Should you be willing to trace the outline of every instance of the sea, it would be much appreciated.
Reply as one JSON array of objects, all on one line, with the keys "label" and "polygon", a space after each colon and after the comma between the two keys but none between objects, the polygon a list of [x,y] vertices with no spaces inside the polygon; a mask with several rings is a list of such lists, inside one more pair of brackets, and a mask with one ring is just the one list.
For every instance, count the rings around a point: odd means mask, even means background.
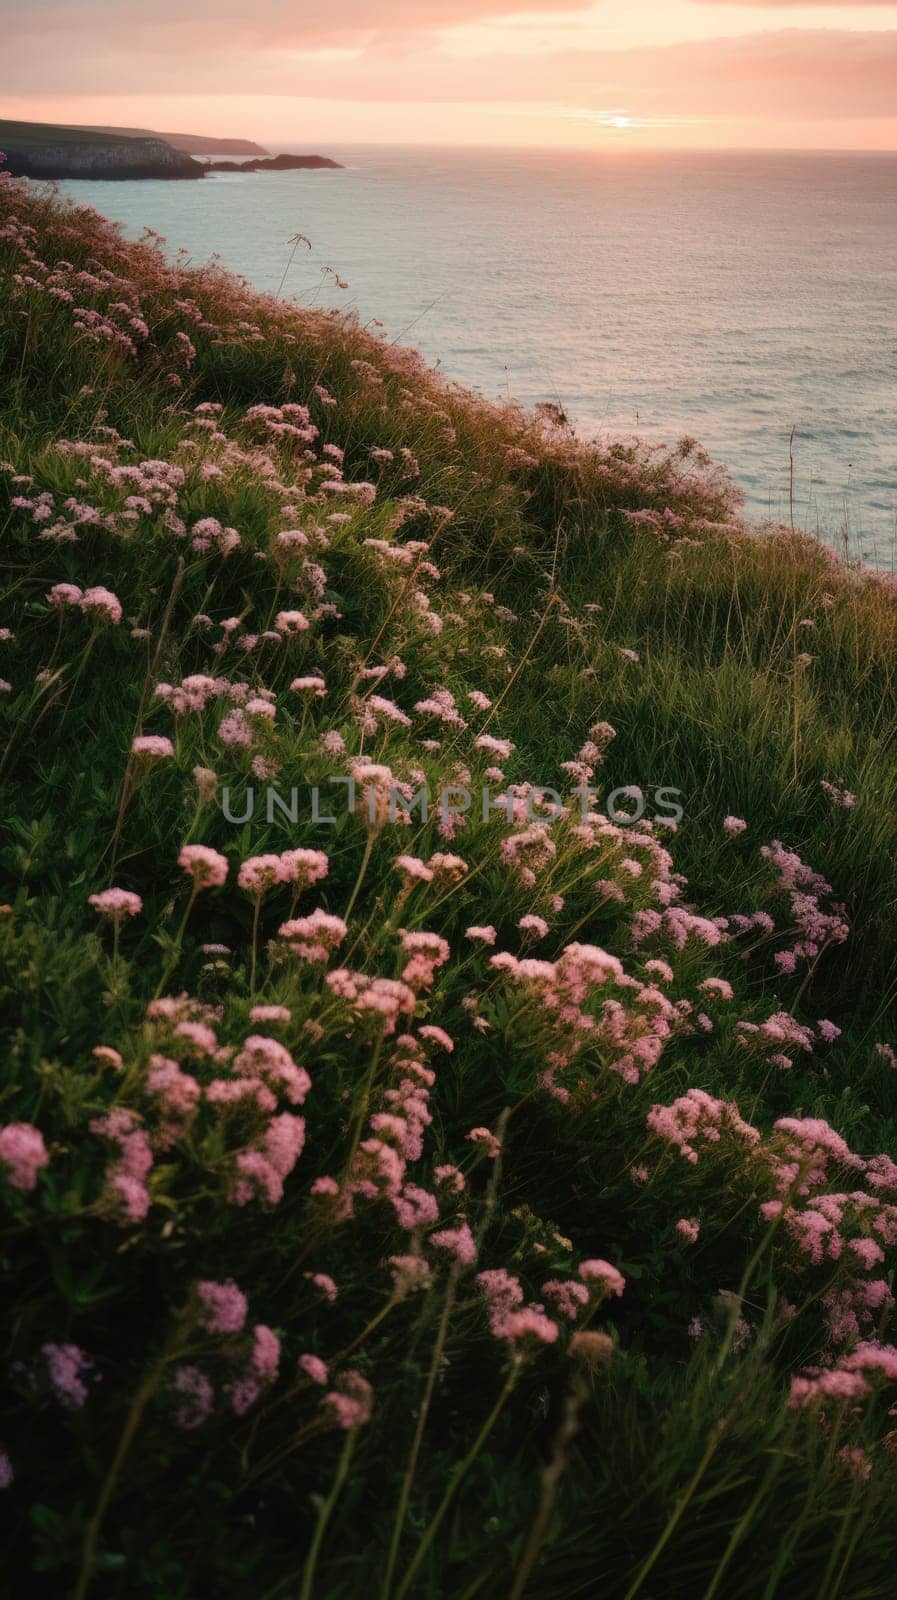
[{"label": "sea", "polygon": [[897,155],[820,153],[609,153],[328,145],[343,169],[213,175],[202,181],[67,182],[62,189],[122,223],[130,236],[150,227],[197,264],[215,257],[259,288],[297,302],[351,313],[390,340],[413,345],[448,376],[492,398],[559,405],[582,437],[606,441],[635,433],[655,443],[693,436],[726,465],[745,494],[747,515],[757,522],[794,520],[853,558],[891,569],[897,565]]}]

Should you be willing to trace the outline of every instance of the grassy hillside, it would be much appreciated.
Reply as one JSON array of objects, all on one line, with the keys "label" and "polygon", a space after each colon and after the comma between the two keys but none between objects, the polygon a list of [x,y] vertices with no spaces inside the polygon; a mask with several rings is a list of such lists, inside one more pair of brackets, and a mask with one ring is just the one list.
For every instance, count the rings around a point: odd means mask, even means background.
[{"label": "grassy hillside", "polygon": [[897,594],[890,579],[851,570],[802,534],[745,532],[731,485],[690,440],[670,449],[580,446],[556,415],[528,418],[443,385],[417,358],[342,320],[258,297],[218,270],[182,270],[102,221],[0,179],[0,525],[4,531],[1,1001],[5,1039],[0,1167],[5,1213],[2,1456],[17,1593],[109,1597],[320,1597],[671,1600],[865,1600],[891,1593],[897,1350],[889,1343],[897,1220],[894,919],[897,896]]},{"label": "grassy hillside", "polygon": [[0,149],[7,144],[25,147],[32,144],[43,145],[49,143],[75,146],[84,145],[94,147],[97,143],[96,134],[102,133],[104,143],[126,146],[136,137],[147,137],[158,138],[164,136],[148,134],[144,135],[126,130],[93,129],[2,119],[0,125]]},{"label": "grassy hillside", "polygon": [[101,126],[86,127],[82,131],[107,134],[112,133],[129,137],[160,138],[177,149],[189,154],[204,155],[212,154],[257,156],[262,158],[270,153],[265,148],[254,141],[246,139],[207,136],[196,134],[173,133],[146,129],[112,128]]}]

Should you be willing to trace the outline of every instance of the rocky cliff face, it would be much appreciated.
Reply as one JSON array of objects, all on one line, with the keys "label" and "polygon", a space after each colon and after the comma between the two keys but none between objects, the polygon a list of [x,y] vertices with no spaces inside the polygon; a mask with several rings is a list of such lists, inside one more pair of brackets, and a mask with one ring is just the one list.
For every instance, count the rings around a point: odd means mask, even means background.
[{"label": "rocky cliff face", "polygon": [[52,136],[44,140],[8,141],[0,146],[5,151],[7,168],[13,175],[42,179],[86,178],[90,179],[177,178],[192,179],[204,176],[204,167],[184,153],[177,151],[160,139],[110,139],[54,140]]}]

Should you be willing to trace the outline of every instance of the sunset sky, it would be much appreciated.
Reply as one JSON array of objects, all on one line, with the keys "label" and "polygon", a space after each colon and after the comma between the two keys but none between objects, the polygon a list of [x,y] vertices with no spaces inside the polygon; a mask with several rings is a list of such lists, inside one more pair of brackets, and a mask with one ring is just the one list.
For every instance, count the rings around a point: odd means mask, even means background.
[{"label": "sunset sky", "polygon": [[331,6],[316,0],[112,0],[29,0],[0,0],[3,52],[0,68],[0,115],[21,119],[134,125],[221,135],[242,134],[270,143],[318,145],[354,141],[618,148],[753,147],[897,149],[897,4],[892,0],[597,0],[349,0]]}]

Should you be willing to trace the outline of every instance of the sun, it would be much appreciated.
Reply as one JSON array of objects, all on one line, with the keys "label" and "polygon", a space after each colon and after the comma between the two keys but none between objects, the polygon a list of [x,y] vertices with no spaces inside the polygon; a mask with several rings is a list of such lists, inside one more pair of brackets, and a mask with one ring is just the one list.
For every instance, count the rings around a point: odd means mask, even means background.
[{"label": "sun", "polygon": [[614,115],[610,120],[610,124],[613,128],[623,130],[632,128],[633,124],[630,117],[623,115]]}]

